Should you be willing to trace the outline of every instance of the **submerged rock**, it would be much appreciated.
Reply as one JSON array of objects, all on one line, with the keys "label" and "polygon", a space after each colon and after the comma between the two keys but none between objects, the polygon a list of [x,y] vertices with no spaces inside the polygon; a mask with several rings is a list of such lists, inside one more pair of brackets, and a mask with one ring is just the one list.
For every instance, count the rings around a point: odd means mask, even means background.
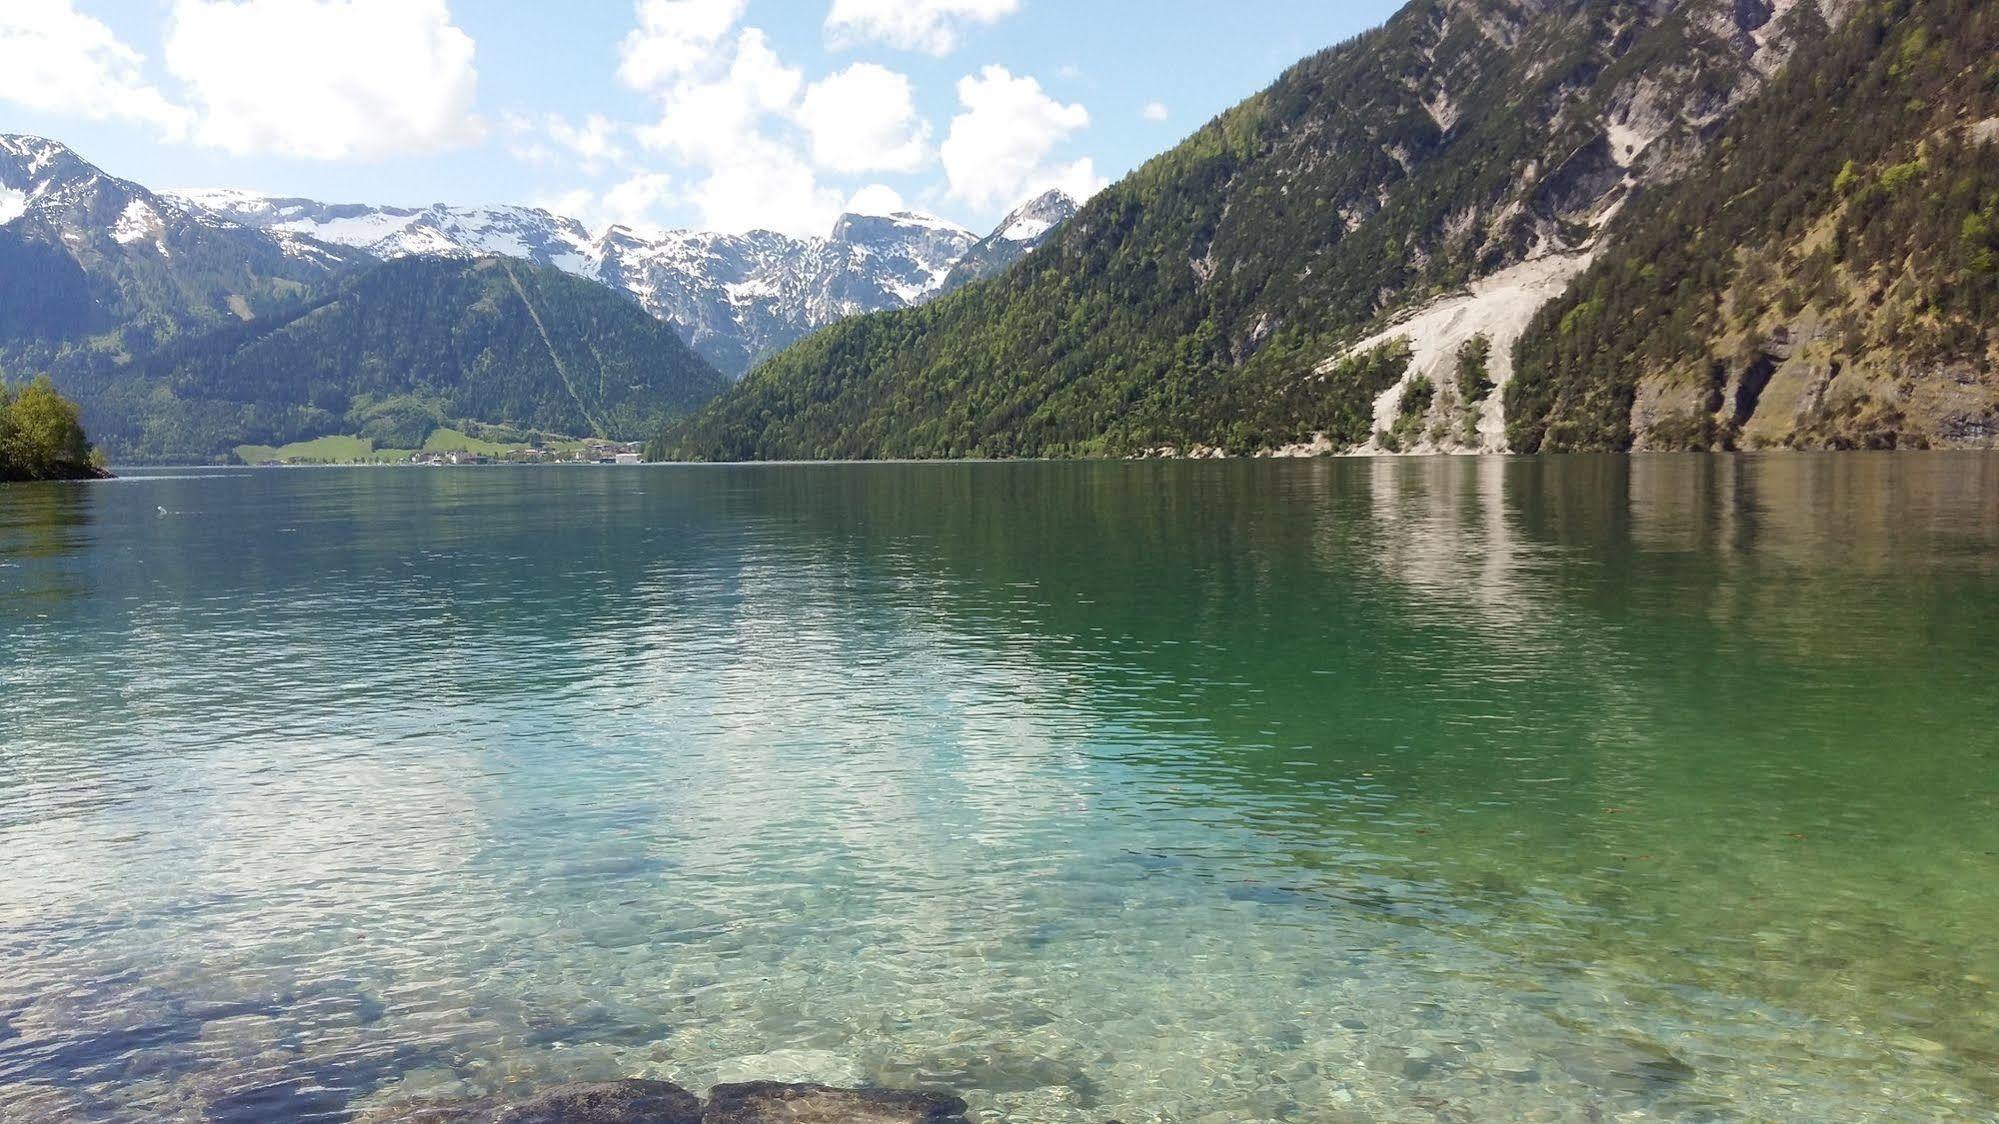
[{"label": "submerged rock", "polygon": [[710,1101],[702,1120],[703,1124],[948,1124],[963,1120],[967,1104],[955,1097],[927,1093],[876,1089],[839,1089],[818,1085],[792,1085],[770,1082],[719,1085],[710,1091]]},{"label": "submerged rock", "polygon": [[461,1102],[402,1106],[363,1115],[363,1124],[700,1124],[703,1119],[701,1100],[686,1090],[669,1082],[630,1079],[615,1082],[561,1085],[543,1091],[524,1101],[508,1102],[495,1097]]},{"label": "submerged rock", "polygon": [[498,1114],[494,1124],[697,1124],[702,1118],[700,1100],[683,1088],[664,1081],[633,1079],[604,1084],[558,1086]]}]

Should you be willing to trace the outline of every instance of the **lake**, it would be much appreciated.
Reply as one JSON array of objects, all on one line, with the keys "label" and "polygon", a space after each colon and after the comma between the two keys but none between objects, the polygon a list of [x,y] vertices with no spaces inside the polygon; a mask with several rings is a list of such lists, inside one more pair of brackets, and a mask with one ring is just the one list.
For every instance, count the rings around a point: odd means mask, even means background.
[{"label": "lake", "polygon": [[411,1098],[467,1096],[567,1080],[652,1075],[693,1087],[759,1077],[958,1090],[987,1121],[1995,1119],[1999,1093],[1999,456],[1839,455],[1100,464],[154,471],[103,484],[0,487],[0,1116],[10,1121],[339,1119]]}]

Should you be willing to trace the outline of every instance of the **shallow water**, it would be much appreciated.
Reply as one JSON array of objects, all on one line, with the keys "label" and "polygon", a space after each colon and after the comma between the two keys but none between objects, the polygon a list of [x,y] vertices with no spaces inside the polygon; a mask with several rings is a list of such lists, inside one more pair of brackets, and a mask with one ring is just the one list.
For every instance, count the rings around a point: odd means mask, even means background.
[{"label": "shallow water", "polygon": [[0,489],[0,1117],[12,1121],[336,1118],[410,1097],[469,1095],[577,1078],[812,1079],[957,1089],[990,1121],[1995,1119],[1999,1107],[1999,457],[1855,454],[1841,456],[1171,464],[268,471]]}]

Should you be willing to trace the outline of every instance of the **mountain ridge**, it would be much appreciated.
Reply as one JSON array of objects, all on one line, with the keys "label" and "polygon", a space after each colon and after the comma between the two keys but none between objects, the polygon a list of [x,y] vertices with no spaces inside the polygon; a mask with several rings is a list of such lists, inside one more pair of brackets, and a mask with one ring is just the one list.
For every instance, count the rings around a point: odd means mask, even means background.
[{"label": "mountain ridge", "polygon": [[637,438],[718,393],[725,381],[667,325],[603,285],[520,259],[408,256],[390,262],[292,230],[256,228],[106,173],[55,140],[0,135],[0,185],[7,193],[0,217],[0,377],[50,376],[85,408],[90,427],[111,454],[128,459],[209,461],[240,445],[308,440],[374,428],[403,434],[439,425],[509,426],[577,436]]},{"label": "mountain ridge", "polygon": [[132,355],[178,335],[278,310],[364,265],[368,258],[306,238],[253,231],[98,169],[59,142],[33,136],[0,134],[0,186],[9,200],[0,221],[0,306],[15,311],[0,317],[8,335],[0,340],[0,370],[7,369],[6,353],[15,352],[14,365],[46,366],[61,349],[97,336],[112,336],[104,344]]},{"label": "mountain ridge", "polygon": [[[0,378],[51,373],[82,401],[110,451],[123,457],[207,458],[230,446],[344,435],[369,420],[342,400],[301,413],[327,433],[258,410],[285,399],[282,387],[231,398],[203,398],[190,372],[174,368],[173,357],[198,354],[223,367],[240,360],[227,347],[272,349],[254,333],[316,313],[390,262],[478,262],[501,256],[531,270],[556,270],[679,336],[655,347],[678,367],[687,339],[743,369],[758,355],[838,318],[928,300],[975,237],[951,223],[919,213],[844,216],[824,240],[799,240],[765,232],[740,236],[610,229],[594,237],[580,224],[534,208],[385,207],[334,205],[234,190],[158,192],[108,174],[56,140],[0,135]],[[506,401],[482,415],[477,394],[424,405],[433,421],[528,426],[576,435],[648,436],[663,419],[699,402],[666,394],[660,408],[626,411],[616,427],[586,416],[526,417]],[[373,363],[394,355],[414,382],[460,369],[455,343],[408,323],[410,335],[429,339],[430,351],[410,350],[378,337]],[[440,291],[402,290],[449,322],[466,314],[449,296],[453,280],[446,270],[427,273]],[[491,371],[494,378],[562,381],[562,370],[534,371],[533,354],[515,350]],[[583,332],[614,311],[606,308],[564,329]],[[542,333],[551,356],[572,341]],[[263,377],[283,383],[289,371],[266,364]],[[202,418],[190,402],[212,402],[217,417]],[[298,370],[314,370],[310,357],[296,357]]]},{"label": "mountain ridge", "polygon": [[439,203],[421,207],[337,204],[230,189],[183,189],[165,194],[247,226],[351,247],[385,260],[409,256],[510,256],[563,270],[625,292],[655,316],[679,326],[690,344],[727,375],[742,375],[758,362],[807,334],[854,315],[918,306],[942,292],[967,253],[999,236],[981,239],[954,223],[925,213],[843,214],[824,238],[801,238],[764,230],[733,234],[693,230],[649,230],[614,224],[594,233],[582,223],[541,208],[514,206],[457,207]]}]

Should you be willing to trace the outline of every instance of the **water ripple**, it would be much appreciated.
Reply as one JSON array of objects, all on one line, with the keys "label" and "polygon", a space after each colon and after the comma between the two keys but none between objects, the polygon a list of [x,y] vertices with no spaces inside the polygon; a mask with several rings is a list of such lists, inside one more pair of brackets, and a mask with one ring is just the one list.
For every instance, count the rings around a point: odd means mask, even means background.
[{"label": "water ripple", "polygon": [[1993,627],[1999,624],[1999,459],[1802,457],[1267,465],[904,466],[599,473],[233,473],[144,477],[144,487],[7,489],[0,498],[0,1106],[6,1119],[343,1119],[367,1105],[607,1076],[662,1076],[692,1086],[751,1076],[949,1085],[992,1120],[1945,1118],[1999,1113],[1995,870],[1999,822]]}]

